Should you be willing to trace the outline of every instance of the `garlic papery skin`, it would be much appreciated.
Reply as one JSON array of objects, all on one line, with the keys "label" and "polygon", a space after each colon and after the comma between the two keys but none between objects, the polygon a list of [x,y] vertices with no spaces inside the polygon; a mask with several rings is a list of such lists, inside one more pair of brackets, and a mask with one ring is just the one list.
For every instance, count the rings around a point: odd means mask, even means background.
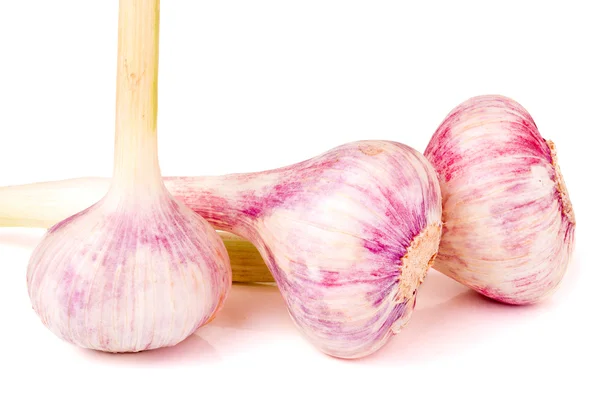
[{"label": "garlic papery skin", "polygon": [[433,136],[424,154],[436,169],[442,190],[444,228],[438,256],[434,268],[487,296],[501,302],[513,304],[526,304],[538,302],[546,298],[556,290],[566,271],[573,249],[575,225],[575,217],[564,181],[559,168],[553,143],[543,139],[529,113],[514,100],[502,96],[491,95],[471,98],[458,106],[446,117]]},{"label": "garlic papery skin", "polygon": [[163,184],[159,169],[156,134],[159,0],[121,0],[119,4],[119,44],[114,173],[107,193],[97,203],[51,227],[32,254],[27,271],[28,292],[34,309],[44,324],[59,337],[81,347],[109,352],[134,352],[176,345],[212,319],[222,305],[231,285],[231,274],[227,252],[217,233],[204,219],[172,197]]}]

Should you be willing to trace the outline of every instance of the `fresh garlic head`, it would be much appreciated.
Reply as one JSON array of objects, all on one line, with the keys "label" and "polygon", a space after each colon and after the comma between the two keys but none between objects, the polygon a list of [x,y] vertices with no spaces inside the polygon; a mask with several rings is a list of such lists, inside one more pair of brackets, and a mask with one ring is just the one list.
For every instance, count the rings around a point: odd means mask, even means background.
[{"label": "fresh garlic head", "polygon": [[110,352],[133,352],[175,345],[186,338],[211,319],[220,308],[230,288],[231,274],[224,245],[212,227],[196,214],[175,200],[165,191],[153,201],[134,202],[122,201],[111,193],[98,203],[50,228],[32,255],[27,274],[29,293],[33,307],[47,327],[62,339],[82,347]]},{"label": "fresh garlic head", "polygon": [[31,255],[27,273],[28,290],[33,308],[47,327],[60,338],[82,347],[110,352],[134,352],[175,345],[186,338],[202,325],[210,321],[221,306],[230,288],[231,273],[228,255],[221,239],[205,220],[173,198],[162,181],[158,160],[157,137],[157,100],[159,0],[119,0],[119,23],[114,171],[109,191],[100,201],[51,227]]},{"label": "fresh garlic head", "polygon": [[554,292],[563,278],[573,250],[575,219],[567,190],[559,168],[553,143],[542,138],[531,116],[521,105],[506,97],[489,95],[471,98],[454,109],[438,128],[425,151],[425,155],[435,168],[439,176],[443,199],[443,216],[444,228],[438,256],[434,268],[485,295],[501,302],[513,304],[524,304],[538,302]]},{"label": "fresh garlic head", "polygon": [[248,239],[256,245],[275,279],[295,323],[312,343],[327,354],[343,358],[356,358],[370,354],[379,348],[408,321],[414,308],[417,291],[436,255],[441,233],[441,195],[435,171],[422,154],[400,143],[381,141],[361,141],[340,146],[312,159],[280,169],[265,172],[202,178],[170,178],[167,182],[173,195],[189,205],[218,229],[230,231]]}]

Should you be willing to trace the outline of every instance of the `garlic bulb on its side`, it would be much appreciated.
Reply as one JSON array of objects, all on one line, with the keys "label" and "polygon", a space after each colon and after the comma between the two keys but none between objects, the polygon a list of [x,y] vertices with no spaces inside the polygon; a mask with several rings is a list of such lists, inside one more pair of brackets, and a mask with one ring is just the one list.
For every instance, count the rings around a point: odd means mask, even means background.
[{"label": "garlic bulb on its side", "polygon": [[276,281],[293,320],[308,339],[325,353],[342,358],[358,358],[372,353],[382,346],[409,321],[414,308],[417,291],[436,255],[441,233],[441,195],[435,171],[422,154],[403,144],[386,141],[360,141],[342,145],[309,160],[274,170],[255,173],[235,174],[217,177],[171,178],[166,181],[170,192],[205,218],[216,228],[247,238],[256,246]]},{"label": "garlic bulb on its side", "polygon": [[27,271],[28,290],[33,308],[47,327],[60,338],[82,347],[110,352],[133,352],[175,345],[183,340],[212,318],[222,305],[231,285],[231,274],[227,252],[218,235],[205,220],[173,198],[163,184],[158,161],[156,134],[159,0],[121,0],[119,4],[119,44],[114,174],[108,193],[99,202],[51,227],[32,254]]},{"label": "garlic bulb on its side", "polygon": [[435,263],[436,269],[483,294],[503,303],[522,304],[538,302],[551,294],[557,287],[565,274],[573,248],[575,219],[567,190],[559,168],[553,143],[542,138],[531,116],[521,105],[506,97],[489,95],[471,98],[454,109],[437,129],[424,154],[435,168],[439,176],[443,199],[443,216],[444,228],[438,256]]}]

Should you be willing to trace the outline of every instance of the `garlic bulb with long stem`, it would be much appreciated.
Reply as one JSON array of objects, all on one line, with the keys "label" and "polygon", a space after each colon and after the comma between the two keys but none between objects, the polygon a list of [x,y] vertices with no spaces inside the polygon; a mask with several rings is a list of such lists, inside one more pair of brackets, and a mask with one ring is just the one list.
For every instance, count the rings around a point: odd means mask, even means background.
[{"label": "garlic bulb with long stem", "polygon": [[205,220],[173,198],[163,184],[158,161],[156,129],[157,103],[159,0],[119,0],[119,17],[116,118],[114,171],[108,192],[96,203],[50,228],[31,256],[27,272],[28,291],[34,309],[46,326],[60,338],[82,347],[110,352],[133,352],[175,345],[183,340],[212,318],[222,305],[231,285],[231,275],[227,252],[217,233]]},{"label": "garlic bulb with long stem", "polygon": [[[234,233],[251,241],[258,249],[281,290],[293,320],[313,343],[325,352],[338,357],[353,358],[366,355],[376,350],[408,321],[412,312],[418,288],[435,256],[441,232],[441,197],[435,172],[424,157],[412,148],[395,142],[377,141],[361,141],[342,145],[310,160],[279,169],[257,173],[235,174],[218,177],[165,178],[165,184],[172,194],[208,220],[217,229]],[[22,206],[33,196],[57,205],[59,211],[65,212],[71,203],[78,208],[99,193],[106,181],[93,179],[49,183],[21,188]],[[52,218],[48,207],[38,207],[27,217],[31,225]],[[238,245],[244,250],[230,255],[248,254],[247,259],[256,260],[250,247],[242,241],[228,238],[229,250]],[[260,281],[271,277],[263,274],[264,279],[257,279],[256,275],[244,277]],[[61,193],[78,199],[70,203]],[[60,191],[60,186],[71,190]],[[4,199],[10,196],[2,191]]]},{"label": "garlic bulb with long stem", "polygon": [[490,95],[471,98],[453,109],[434,134],[424,154],[436,169],[442,187],[444,232],[435,268],[460,282],[493,299],[509,304],[528,304],[543,300],[556,290],[566,271],[572,254],[575,228],[575,216],[557,160],[554,144],[541,136],[530,114],[520,104],[504,96]]}]

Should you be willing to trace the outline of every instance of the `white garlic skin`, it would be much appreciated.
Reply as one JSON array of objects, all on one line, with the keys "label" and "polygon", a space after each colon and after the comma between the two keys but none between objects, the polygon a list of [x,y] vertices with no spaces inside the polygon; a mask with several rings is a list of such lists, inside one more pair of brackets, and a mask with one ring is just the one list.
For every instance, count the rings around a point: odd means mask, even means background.
[{"label": "white garlic skin", "polygon": [[424,153],[438,173],[443,199],[443,234],[434,268],[490,298],[509,304],[526,304],[538,302],[550,296],[558,287],[566,271],[573,251],[575,219],[567,190],[558,166],[553,144],[543,139],[530,115],[520,104],[504,96],[491,95],[471,98],[454,109],[438,128]]},{"label": "white garlic skin", "polygon": [[27,273],[28,291],[35,311],[50,330],[65,341],[86,348],[110,352],[136,352],[175,345],[185,339],[201,326],[210,321],[221,307],[231,287],[231,274],[228,255],[221,239],[205,220],[173,199],[165,190],[160,201],[125,199],[109,195],[91,207],[57,224],[50,229],[32,254]]}]

